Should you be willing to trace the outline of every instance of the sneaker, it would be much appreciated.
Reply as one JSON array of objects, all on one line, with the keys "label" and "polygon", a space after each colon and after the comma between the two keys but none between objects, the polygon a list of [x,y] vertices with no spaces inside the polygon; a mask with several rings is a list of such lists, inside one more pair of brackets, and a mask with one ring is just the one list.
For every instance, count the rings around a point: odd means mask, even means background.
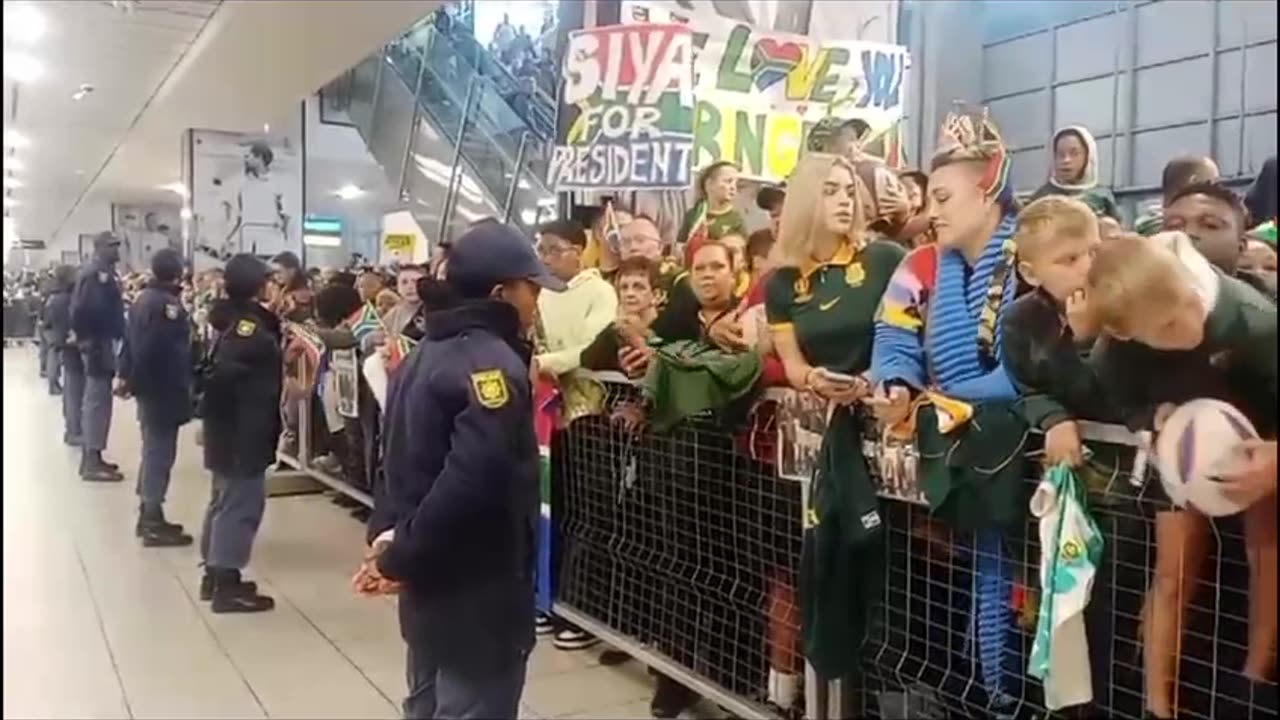
[{"label": "sneaker", "polygon": [[268,611],[274,609],[274,600],[270,597],[258,594],[255,590],[249,591],[241,581],[238,571],[215,569],[213,573],[213,584],[211,604],[211,611],[217,614],[234,613],[252,613]]},{"label": "sneaker", "polygon": [[[213,597],[213,576],[207,571],[202,577],[199,589],[199,597],[201,601],[211,601]],[[245,593],[256,593],[257,587],[255,582],[241,579],[239,584]]]},{"label": "sneaker", "polygon": [[660,673],[657,677],[657,683],[650,707],[651,715],[655,718],[677,718],[681,712],[690,708],[697,702],[697,695],[672,679]]},{"label": "sneaker", "polygon": [[556,633],[553,639],[553,645],[557,648],[563,650],[579,650],[591,647],[599,643],[599,638],[573,626],[562,629]]},{"label": "sneaker", "polygon": [[535,634],[540,636],[552,634],[555,629],[553,619],[547,614],[539,612],[535,617]]}]

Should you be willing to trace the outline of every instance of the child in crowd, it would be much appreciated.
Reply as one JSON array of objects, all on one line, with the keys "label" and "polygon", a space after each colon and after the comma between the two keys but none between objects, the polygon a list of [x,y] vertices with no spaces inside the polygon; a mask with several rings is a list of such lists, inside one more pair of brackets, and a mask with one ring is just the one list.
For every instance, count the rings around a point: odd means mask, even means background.
[{"label": "child in crowd", "polygon": [[1085,358],[1098,330],[1087,313],[1082,293],[1094,254],[1100,244],[1100,224],[1092,209],[1079,199],[1060,195],[1048,195],[1032,202],[1020,213],[1015,237],[1020,275],[1034,290],[1015,301],[1003,321],[1007,371],[1022,395],[1021,407],[1029,424],[1045,432],[1045,462],[1049,467],[1065,462],[1075,467],[1082,462],[1082,447],[1075,418],[1105,420],[1111,413],[1097,377]]},{"label": "child in crowd", "polygon": [[[1266,442],[1251,450],[1251,456],[1269,450],[1273,462],[1277,416],[1277,329],[1275,304],[1247,285],[1208,263],[1183,235],[1155,241],[1128,234],[1100,247],[1090,270],[1086,290],[1088,306],[1106,337],[1094,350],[1100,379],[1132,431],[1157,430],[1176,404],[1207,396],[1227,401],[1247,415]],[[1143,639],[1147,710],[1157,718],[1173,717],[1176,711],[1174,696],[1183,619],[1199,579],[1213,537],[1208,519],[1192,508],[1157,513],[1155,525],[1156,566],[1144,613]],[[1269,472],[1253,472],[1223,479],[1229,492],[1254,501],[1243,514],[1251,568],[1250,639],[1244,674],[1259,681],[1269,675],[1276,641],[1276,538],[1275,467]]]}]

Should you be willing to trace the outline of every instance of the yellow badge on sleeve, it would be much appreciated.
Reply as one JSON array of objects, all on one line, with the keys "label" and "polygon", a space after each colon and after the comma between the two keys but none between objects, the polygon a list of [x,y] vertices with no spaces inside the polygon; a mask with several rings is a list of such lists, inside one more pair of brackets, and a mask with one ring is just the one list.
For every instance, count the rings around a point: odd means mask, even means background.
[{"label": "yellow badge on sleeve", "polygon": [[476,372],[471,375],[471,382],[478,402],[484,407],[491,409],[497,409],[506,405],[510,399],[505,378],[500,370],[494,369]]},{"label": "yellow badge on sleeve", "polygon": [[256,324],[252,321],[245,319],[241,319],[236,326],[236,334],[241,337],[249,337],[256,331]]}]

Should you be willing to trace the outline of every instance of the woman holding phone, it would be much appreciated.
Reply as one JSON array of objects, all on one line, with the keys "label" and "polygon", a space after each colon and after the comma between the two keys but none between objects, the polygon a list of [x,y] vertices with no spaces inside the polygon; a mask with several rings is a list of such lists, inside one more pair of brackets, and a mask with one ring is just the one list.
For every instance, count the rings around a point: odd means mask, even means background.
[{"label": "woman holding phone", "polygon": [[[859,200],[859,181],[853,164],[841,157],[823,152],[804,155],[790,179],[781,217],[778,254],[781,264],[766,284],[766,314],[774,347],[782,361],[790,386],[825,398],[832,406],[811,494],[801,567],[804,654],[823,677],[842,677],[855,667],[870,604],[877,595],[876,583],[866,580],[879,577],[881,524],[875,492],[861,448],[859,400],[869,394],[870,384],[860,376],[870,368],[875,314],[881,297],[905,252],[897,245],[883,241],[866,242],[866,216]],[[776,673],[800,673],[799,656],[791,651],[795,637],[782,637],[771,621],[771,645]],[[776,604],[790,605],[792,578],[776,578],[770,590]],[[791,662],[791,667],[778,667],[779,661]]]}]

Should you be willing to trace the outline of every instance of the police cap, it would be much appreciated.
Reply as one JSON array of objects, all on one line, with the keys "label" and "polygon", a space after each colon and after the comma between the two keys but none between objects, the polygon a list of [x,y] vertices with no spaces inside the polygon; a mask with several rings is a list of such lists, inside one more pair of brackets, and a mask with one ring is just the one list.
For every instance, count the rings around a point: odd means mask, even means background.
[{"label": "police cap", "polygon": [[514,228],[496,221],[479,222],[461,236],[451,247],[446,274],[447,283],[463,297],[480,297],[488,294],[495,285],[516,280],[528,280],[546,289],[559,292],[565,290],[565,283],[552,275],[538,257],[531,242]]}]

